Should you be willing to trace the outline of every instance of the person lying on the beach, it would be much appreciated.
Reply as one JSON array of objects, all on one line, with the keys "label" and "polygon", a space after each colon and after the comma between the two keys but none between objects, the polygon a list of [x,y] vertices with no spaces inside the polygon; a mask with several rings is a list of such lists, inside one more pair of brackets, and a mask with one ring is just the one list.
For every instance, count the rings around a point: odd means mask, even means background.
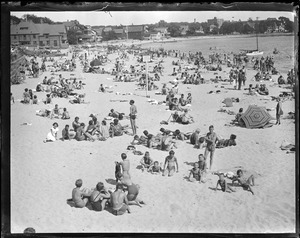
[{"label": "person lying on the beach", "polygon": [[219,174],[219,181],[218,179],[217,184],[215,190],[216,192],[219,185],[220,186],[222,191],[225,192],[236,192],[235,190],[231,188],[232,187],[228,185],[225,179],[223,174]]},{"label": "person lying on the beach", "polygon": [[111,193],[105,188],[103,183],[102,182],[98,182],[100,183],[97,183],[96,188],[91,194],[89,198],[89,200],[92,206],[93,210],[97,211],[101,211],[104,210],[106,203],[109,201]]},{"label": "person lying on the beach", "polygon": [[135,135],[132,142],[131,141],[131,145],[140,145],[144,144],[142,145],[147,145],[148,136],[146,137],[142,135],[140,137],[137,135]]},{"label": "person lying on the beach", "polygon": [[107,115],[109,116],[117,119],[122,120],[125,114],[126,113],[120,113],[116,111],[113,109],[111,109],[109,114]]},{"label": "person lying on the beach", "polygon": [[230,137],[230,139],[222,139],[218,140],[216,144],[216,148],[222,148],[230,146],[236,146],[236,140],[235,142],[236,136],[237,135],[231,134]]},{"label": "person lying on the beach", "polygon": [[149,173],[150,171],[152,175],[153,174],[157,175],[161,173],[162,172],[161,163],[160,166],[158,161],[155,161],[149,169]]},{"label": "person lying on the beach", "polygon": [[169,151],[173,149],[173,148],[177,148],[176,145],[176,143],[169,134],[170,134],[170,132],[166,130],[163,134],[163,135],[160,142],[161,143],[160,145],[160,149],[165,151]]},{"label": "person lying on the beach", "polygon": [[88,189],[81,189],[83,182],[81,179],[77,179],[79,180],[76,180],[75,185],[76,186],[72,191],[72,199],[75,205],[75,207],[80,208],[81,208],[85,207],[88,201],[91,194],[91,191]]},{"label": "person lying on the beach", "polygon": [[153,163],[153,159],[150,158],[150,153],[147,151],[144,156],[140,161],[140,162],[142,166],[142,169],[143,173],[146,168],[147,172],[149,172],[149,170]]},{"label": "person lying on the beach", "polygon": [[130,209],[128,205],[128,200],[126,195],[124,191],[123,190],[123,185],[118,183],[116,186],[116,191],[111,194],[110,197],[110,203],[113,209],[113,214],[116,215],[123,215],[126,211],[129,213],[131,213]]},{"label": "person lying on the beach", "polygon": [[176,139],[181,140],[185,140],[189,139],[189,135],[184,133],[177,129],[177,131],[176,129],[173,133],[173,138]]},{"label": "person lying on the beach", "polygon": [[241,186],[246,190],[249,190],[254,196],[254,193],[252,189],[251,190],[251,186],[254,186],[254,178],[253,174],[248,177],[246,177],[241,169],[237,170],[237,176],[233,177],[232,182],[233,184],[236,181],[238,181]]}]

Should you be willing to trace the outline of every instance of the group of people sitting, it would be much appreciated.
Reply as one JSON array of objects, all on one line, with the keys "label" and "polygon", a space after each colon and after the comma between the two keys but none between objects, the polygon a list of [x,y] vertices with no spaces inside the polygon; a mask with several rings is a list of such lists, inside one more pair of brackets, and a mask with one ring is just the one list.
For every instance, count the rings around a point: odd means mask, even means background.
[{"label": "group of people sitting", "polygon": [[254,88],[252,84],[249,84],[249,86],[248,91],[249,95],[269,95],[269,91],[267,87],[266,88],[266,84],[256,84],[256,85]]}]

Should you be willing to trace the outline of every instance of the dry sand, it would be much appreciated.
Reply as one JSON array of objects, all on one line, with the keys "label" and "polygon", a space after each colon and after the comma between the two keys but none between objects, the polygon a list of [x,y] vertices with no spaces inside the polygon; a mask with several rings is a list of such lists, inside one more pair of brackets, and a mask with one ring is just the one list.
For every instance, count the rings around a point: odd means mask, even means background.
[{"label": "dry sand", "polygon": [[[261,175],[256,178],[255,195],[236,186],[237,193],[227,193],[212,191],[219,177],[209,174],[206,184],[190,183],[185,178],[200,153],[204,153],[204,149],[195,149],[186,142],[179,142],[179,147],[175,152],[179,165],[179,172],[172,177],[155,176],[137,169],[141,157],[126,150],[133,137],[126,135],[100,142],[57,141],[53,143],[42,143],[55,121],[59,124],[59,135],[66,124],[71,124],[75,116],[79,116],[81,122],[87,124],[91,113],[96,113],[100,121],[106,116],[111,108],[129,115],[129,102],[110,102],[110,99],[135,100],[138,111],[137,125],[139,136],[145,128],[153,134],[159,133],[160,121],[167,120],[171,113],[162,105],[152,105],[148,103],[144,92],[135,90],[137,84],[113,82],[111,75],[84,74],[79,66],[75,75],[81,74],[84,78],[86,98],[90,103],[79,105],[69,103],[67,99],[53,98],[53,104],[48,108],[53,108],[56,103],[61,107],[67,107],[71,116],[70,120],[52,120],[34,115],[36,110],[47,108],[42,102],[37,105],[24,105],[17,101],[11,108],[11,233],[22,233],[26,227],[34,227],[37,233],[96,232],[218,232],[226,233],[253,232],[295,232],[295,154],[288,154],[279,148],[284,139],[295,144],[295,125],[293,120],[282,120],[282,125],[264,129],[251,129],[223,126],[232,120],[234,116],[216,111],[223,107],[222,100],[226,97],[237,97],[242,100],[229,109],[236,113],[241,106],[245,110],[251,103],[272,108],[276,107],[276,101],[267,100],[262,96],[246,96],[246,91],[230,90],[233,86],[226,83],[195,85],[179,85],[179,93],[191,92],[193,97],[191,113],[195,120],[195,124],[185,125],[171,123],[163,128],[176,129],[187,132],[200,128],[202,134],[207,133],[209,125],[213,124],[218,135],[225,139],[232,134],[237,134],[237,146],[217,149],[212,170],[231,168],[235,172],[234,167],[242,166],[246,169],[255,171]],[[66,201],[71,195],[75,180],[81,177],[84,187],[94,188],[97,182],[102,181],[108,188],[115,188],[111,183],[114,178],[114,161],[120,161],[121,152],[127,152],[131,165],[132,180],[141,186],[140,197],[148,204],[141,208],[137,206],[131,206],[132,213],[117,217],[107,211],[99,212],[92,211],[87,208],[79,209],[69,206]],[[29,77],[24,84],[11,86],[11,90],[16,100],[21,99],[24,88],[34,88],[46,74],[49,78],[50,73],[46,72],[38,79]],[[173,69],[171,62],[174,58],[167,58],[164,63],[165,71],[161,81],[156,83],[161,89],[162,83],[175,79],[170,75]],[[167,152],[150,149],[143,146],[136,146],[142,152],[149,151],[153,159],[163,163]],[[100,83],[113,87],[114,93],[97,93]],[[287,101],[282,104],[285,115],[295,108],[294,101]],[[266,82],[272,95],[277,96],[282,89],[272,86],[274,82]],[[250,80],[255,72],[251,70],[247,70],[248,80],[245,85],[256,82]],[[158,100],[164,100],[165,96],[155,95],[153,90],[149,97]],[[205,79],[215,78],[211,71],[203,74]],[[221,89],[221,94],[207,94],[208,91]],[[115,92],[125,93],[129,92],[141,95],[116,95]],[[46,93],[38,92],[38,100],[44,99]],[[226,67],[225,72],[218,72],[224,78],[229,71]],[[121,125],[131,124],[128,120],[122,120]],[[104,69],[112,68],[112,64],[107,64]],[[62,73],[64,77],[69,77],[71,73]],[[275,117],[275,111],[270,111],[271,115]],[[33,125],[20,125],[26,122]],[[110,55],[111,60],[116,56]]]}]

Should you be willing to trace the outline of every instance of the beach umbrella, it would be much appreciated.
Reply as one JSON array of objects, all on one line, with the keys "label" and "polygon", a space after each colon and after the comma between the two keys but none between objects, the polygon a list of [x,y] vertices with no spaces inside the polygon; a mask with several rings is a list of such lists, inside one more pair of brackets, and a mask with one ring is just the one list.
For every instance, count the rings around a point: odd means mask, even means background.
[{"label": "beach umbrella", "polygon": [[94,59],[94,60],[90,62],[90,64],[93,68],[93,66],[97,66],[102,65],[101,61],[98,59]]},{"label": "beach umbrella", "polygon": [[233,105],[232,99],[230,98],[225,98],[222,103],[223,103],[227,106],[225,107],[232,107]]},{"label": "beach umbrella", "polygon": [[265,126],[270,120],[274,120],[274,119],[267,111],[265,107],[261,107],[254,105],[250,105],[243,115],[242,114],[241,118],[245,123],[246,128],[251,128],[249,129],[256,128],[260,128]]}]

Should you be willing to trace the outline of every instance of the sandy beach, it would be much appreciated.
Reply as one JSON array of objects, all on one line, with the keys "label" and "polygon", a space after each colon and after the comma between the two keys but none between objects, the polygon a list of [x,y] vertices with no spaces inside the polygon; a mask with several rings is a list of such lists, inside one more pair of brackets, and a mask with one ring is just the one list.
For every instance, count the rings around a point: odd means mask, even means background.
[{"label": "sandy beach", "polygon": [[[263,129],[252,129],[224,126],[234,119],[234,115],[217,111],[222,108],[228,109],[237,113],[240,108],[247,109],[249,105],[263,106],[271,110],[269,114],[275,118],[276,101],[272,101],[270,96],[277,96],[283,91],[290,91],[277,85],[277,76],[273,76],[274,81],[264,81],[270,92],[269,96],[248,96],[245,90],[233,90],[233,86],[229,82],[209,83],[199,85],[179,84],[179,95],[191,92],[193,99],[190,114],[194,117],[195,123],[186,125],[171,122],[167,125],[160,125],[161,120],[167,120],[171,114],[165,105],[151,105],[146,97],[145,91],[137,90],[136,82],[115,82],[110,74],[101,74],[83,73],[78,60],[75,72],[58,72],[53,75],[49,71],[45,72],[38,78],[28,78],[23,84],[10,86],[16,102],[11,105],[11,233],[22,233],[26,227],[33,227],[37,233],[123,232],[214,233],[286,233],[295,232],[296,216],[295,197],[296,155],[280,149],[283,140],[295,145],[295,122],[290,119],[282,119],[281,125]],[[59,135],[66,124],[71,125],[77,115],[87,126],[91,112],[95,114],[100,121],[109,114],[110,108],[129,115],[130,99],[134,99],[138,112],[137,123],[139,136],[145,129],[156,135],[161,127],[173,130],[178,129],[184,132],[192,132],[199,127],[202,135],[207,134],[209,125],[214,125],[215,131],[221,138],[226,139],[232,134],[237,135],[237,146],[216,149],[212,171],[225,170],[235,172],[240,167],[255,173],[254,195],[237,185],[235,193],[226,193],[214,190],[219,176],[211,174],[207,175],[207,182],[202,184],[187,181],[193,162],[197,162],[199,153],[204,154],[204,149],[196,149],[186,141],[179,141],[175,153],[179,166],[179,172],[172,177],[156,176],[138,169],[141,157],[126,149],[132,140],[132,136],[126,135],[109,139],[105,141],[57,141],[50,143],[42,143],[53,124],[57,122],[59,126]],[[130,162],[132,181],[141,187],[139,195],[146,203],[143,207],[131,206],[132,213],[116,217],[108,211],[96,212],[87,208],[80,209],[71,206],[65,201],[71,197],[75,180],[81,178],[85,187],[93,189],[100,180],[109,188],[115,189],[115,170],[114,161],[120,161],[122,152],[126,152]],[[46,105],[41,102],[45,98],[46,92],[34,92],[40,101],[37,105],[25,105],[20,102],[25,87],[33,89],[45,76],[58,78],[59,73],[66,78],[77,77],[85,83],[85,88],[77,92],[86,94],[85,100],[89,104],[70,104],[67,98],[53,98],[52,104]],[[45,118],[35,115],[38,109],[53,109],[55,104],[68,109],[71,119],[67,120]],[[167,57],[163,61],[164,75],[156,84],[161,89],[162,85],[174,79],[171,75],[173,69],[172,62],[175,58]],[[168,152],[151,149],[137,144],[136,149],[142,152],[149,151],[152,158],[163,164]],[[289,112],[295,112],[295,100],[288,100],[283,103],[284,118]],[[232,108],[225,108],[222,102],[227,97],[240,99],[240,103],[234,103]],[[257,72],[247,67],[247,79],[245,89],[251,83],[256,85],[256,81],[250,81]],[[112,61],[104,66],[105,70],[112,71],[117,53],[108,56]],[[217,75],[227,79],[230,68],[224,66],[221,71],[217,71]],[[113,93],[98,93],[99,84],[109,86]],[[156,94],[151,90],[148,95],[159,102],[165,100],[165,96]],[[213,71],[202,72],[204,78],[208,80],[216,76]],[[127,67],[138,62],[131,54],[129,61],[125,61]],[[120,120],[122,125],[130,125],[130,120]],[[207,92],[221,90],[219,94]],[[129,100],[124,102],[110,100]],[[155,63],[149,63],[150,69]],[[32,125],[22,125],[27,122]]]}]

